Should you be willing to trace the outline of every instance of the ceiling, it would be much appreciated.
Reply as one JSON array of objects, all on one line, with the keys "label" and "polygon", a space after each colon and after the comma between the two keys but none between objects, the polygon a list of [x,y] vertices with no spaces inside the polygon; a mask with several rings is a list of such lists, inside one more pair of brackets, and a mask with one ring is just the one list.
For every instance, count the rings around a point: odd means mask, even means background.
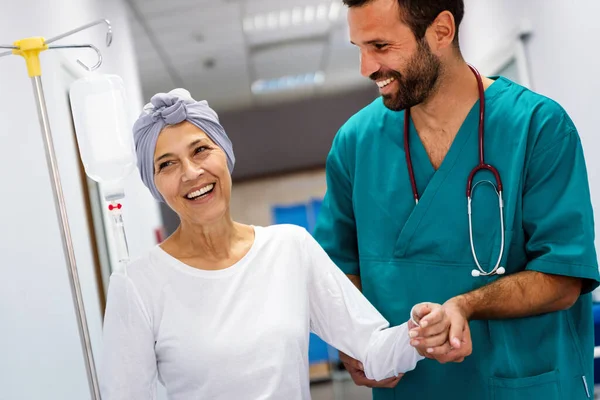
[{"label": "ceiling", "polygon": [[[126,0],[131,11],[130,17],[145,100],[155,93],[168,91],[176,87],[186,87],[196,99],[205,99],[219,111],[244,108],[330,93],[371,84],[360,76],[358,50],[349,43],[346,18],[346,8],[340,0],[220,0]],[[252,91],[256,89],[272,89],[260,93]]]}]

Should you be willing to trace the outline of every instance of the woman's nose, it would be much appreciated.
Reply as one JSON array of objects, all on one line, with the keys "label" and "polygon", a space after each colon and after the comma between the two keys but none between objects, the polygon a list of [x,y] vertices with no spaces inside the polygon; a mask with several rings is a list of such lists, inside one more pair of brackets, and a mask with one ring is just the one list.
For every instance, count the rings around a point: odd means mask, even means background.
[{"label": "woman's nose", "polygon": [[204,172],[204,171],[200,166],[193,162],[189,161],[185,161],[183,164],[183,175],[182,177],[183,181],[192,181],[198,179]]}]

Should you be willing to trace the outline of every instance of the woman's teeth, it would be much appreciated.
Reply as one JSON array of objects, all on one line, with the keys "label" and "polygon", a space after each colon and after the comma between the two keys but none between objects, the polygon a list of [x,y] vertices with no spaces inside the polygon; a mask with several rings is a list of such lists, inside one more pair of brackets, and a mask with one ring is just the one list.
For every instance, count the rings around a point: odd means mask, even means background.
[{"label": "woman's teeth", "polygon": [[388,85],[394,81],[395,81],[395,78],[391,77],[393,78],[388,78],[388,79],[376,82],[376,83],[380,89]]},{"label": "woman's teeth", "polygon": [[204,195],[211,191],[214,188],[214,184],[210,184],[198,190],[188,194],[186,197],[189,199],[194,199]]}]

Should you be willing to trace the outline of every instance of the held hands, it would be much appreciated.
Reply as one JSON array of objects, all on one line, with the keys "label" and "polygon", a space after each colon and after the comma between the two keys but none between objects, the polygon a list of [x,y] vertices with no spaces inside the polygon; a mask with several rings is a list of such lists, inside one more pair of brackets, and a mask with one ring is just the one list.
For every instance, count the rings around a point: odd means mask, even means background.
[{"label": "held hands", "polygon": [[[413,318],[418,324],[417,326],[409,319],[408,324],[409,334],[411,338],[411,344],[422,356],[436,360],[441,363],[454,362],[461,362],[472,353],[472,345],[469,326],[466,315],[457,302],[451,299],[443,305],[432,303],[421,303],[416,305],[413,310]],[[340,358],[356,385],[372,388],[395,388],[403,374],[380,381],[370,380],[365,376],[363,365],[358,361],[341,352],[339,352]]]},{"label": "held hands", "polygon": [[436,360],[441,363],[454,362],[461,362],[472,353],[472,345],[469,326],[465,313],[452,298],[443,305],[432,303],[421,303],[416,305],[413,310],[413,318],[419,325],[414,325],[413,321],[409,321],[408,325],[411,344],[422,356]]}]

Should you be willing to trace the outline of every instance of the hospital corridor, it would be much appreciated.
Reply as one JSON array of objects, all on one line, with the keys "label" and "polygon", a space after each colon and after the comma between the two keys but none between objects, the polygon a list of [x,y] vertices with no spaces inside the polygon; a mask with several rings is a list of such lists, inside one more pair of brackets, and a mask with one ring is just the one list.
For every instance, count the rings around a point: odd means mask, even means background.
[{"label": "hospital corridor", "polygon": [[0,103],[3,195],[0,200],[0,400],[390,400],[394,399],[567,400],[600,399],[600,224],[600,165],[598,51],[600,1],[594,0],[147,0],[0,0]]}]

